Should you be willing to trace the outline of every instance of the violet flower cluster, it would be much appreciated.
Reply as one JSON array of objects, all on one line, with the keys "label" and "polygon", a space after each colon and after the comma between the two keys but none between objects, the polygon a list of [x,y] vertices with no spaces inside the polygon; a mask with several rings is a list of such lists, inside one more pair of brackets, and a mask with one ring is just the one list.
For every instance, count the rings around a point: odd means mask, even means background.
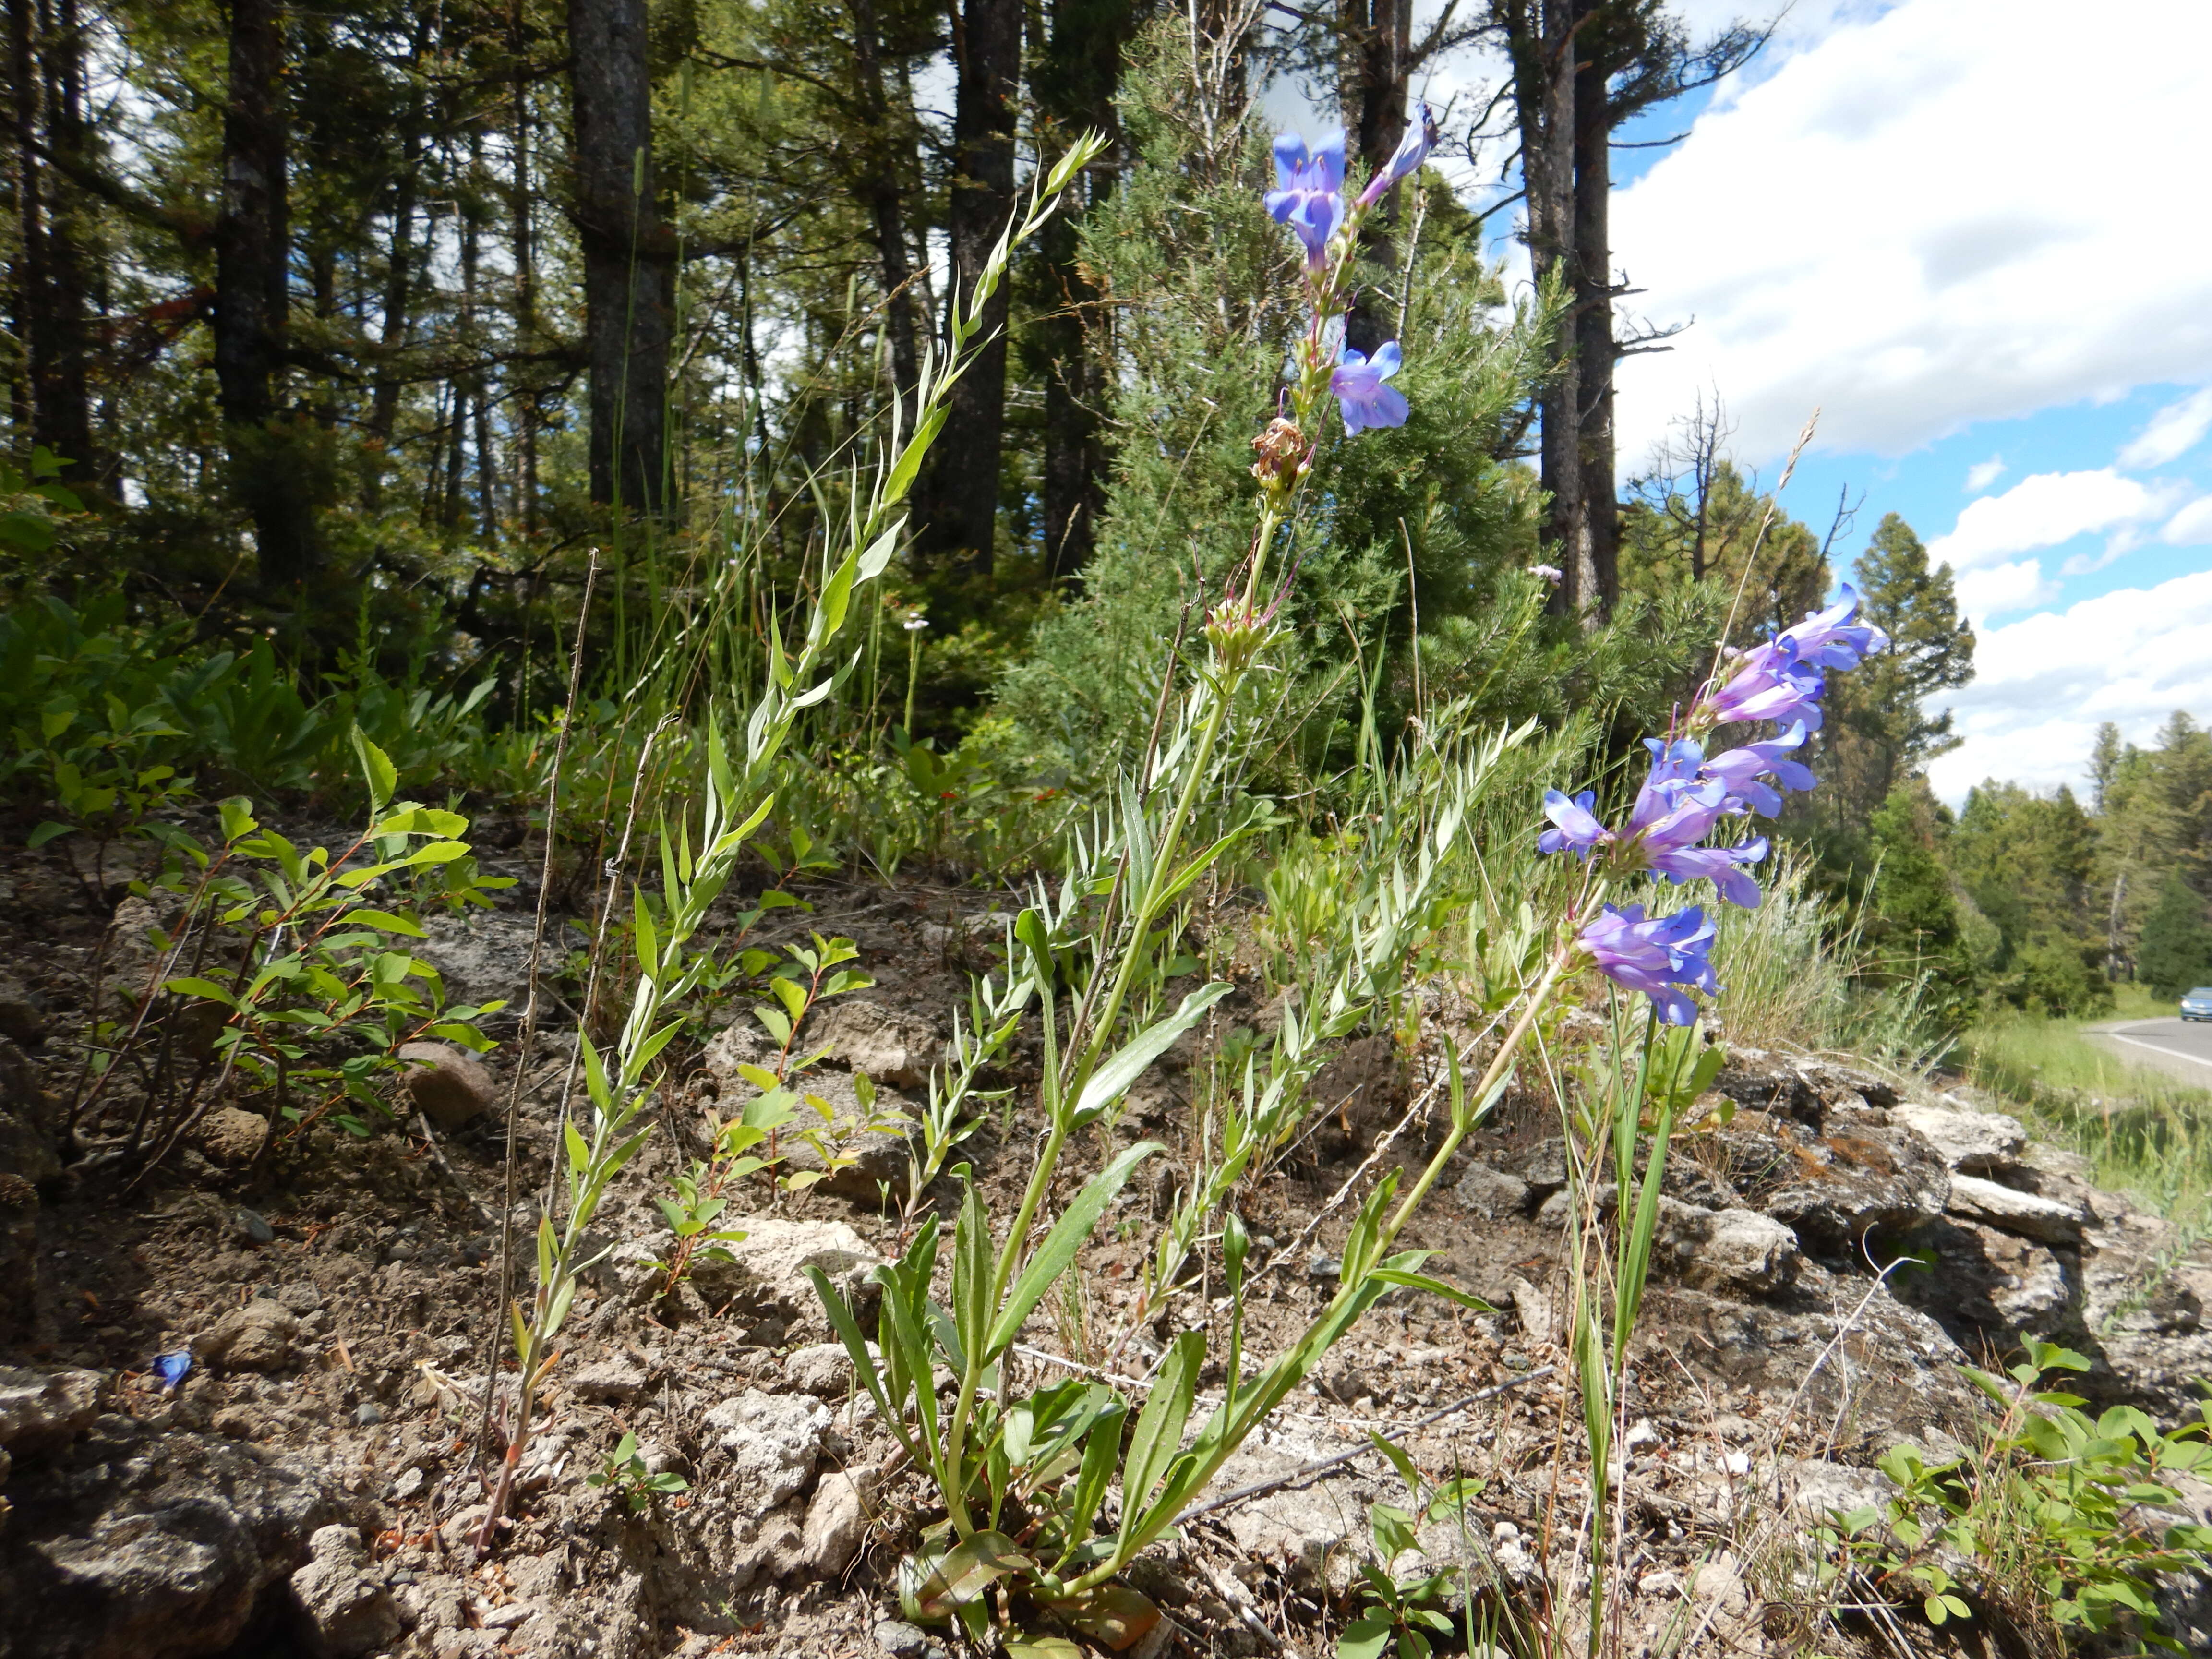
[{"label": "violet flower cluster", "polygon": [[1265,196],[1265,207],[1273,220],[1291,228],[1304,249],[1307,286],[1312,304],[1312,323],[1304,351],[1310,371],[1329,368],[1328,388],[1338,399],[1348,433],[1403,425],[1410,410],[1403,393],[1385,383],[1402,367],[1398,343],[1384,343],[1371,356],[1329,344],[1328,325],[1340,309],[1340,289],[1358,224],[1389,191],[1424,165],[1431,142],[1431,112],[1419,105],[1395,152],[1350,204],[1343,196],[1346,135],[1338,129],[1311,147],[1297,134],[1282,134],[1273,143],[1278,188]]},{"label": "violet flower cluster", "polygon": [[[1784,791],[1810,791],[1817,780],[1793,755],[1820,726],[1826,670],[1849,670],[1889,643],[1880,628],[1856,621],[1859,597],[1846,585],[1839,601],[1753,649],[1735,656],[1727,681],[1706,685],[1685,726],[1693,733],[1726,724],[1771,721],[1786,726],[1778,735],[1706,757],[1703,743],[1692,735],[1647,740],[1651,765],[1626,822],[1616,830],[1598,818],[1594,793],[1547,792],[1543,808],[1553,826],[1539,836],[1539,851],[1601,859],[1619,873],[1651,871],[1675,884],[1710,879],[1726,901],[1749,909],[1761,903],[1761,890],[1747,871],[1770,851],[1766,836],[1751,835],[1726,846],[1706,844],[1716,831],[1750,817],[1778,816]],[[1716,929],[1700,906],[1665,917],[1648,917],[1642,905],[1608,906],[1578,936],[1591,962],[1618,984],[1648,995],[1663,1022],[1686,1025],[1696,1012],[1685,988],[1718,993],[1709,956]]]}]

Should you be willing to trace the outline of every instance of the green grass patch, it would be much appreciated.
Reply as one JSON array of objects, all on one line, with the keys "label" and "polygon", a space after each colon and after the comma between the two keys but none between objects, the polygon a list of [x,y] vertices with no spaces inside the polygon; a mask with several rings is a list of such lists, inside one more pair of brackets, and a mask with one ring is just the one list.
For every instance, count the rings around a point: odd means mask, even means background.
[{"label": "green grass patch", "polygon": [[1989,1018],[1966,1032],[1960,1048],[1968,1079],[2017,1108],[2038,1137],[2076,1150],[2093,1161],[2100,1186],[2131,1191],[2142,1202],[2179,1223],[2202,1224],[2212,1212],[2212,1091],[2186,1085],[2159,1071],[2135,1064],[2086,1033],[2090,1024],[2172,1014],[2175,1005],[2131,985],[2118,987],[2116,1011],[2088,1020],[2009,1012]]}]

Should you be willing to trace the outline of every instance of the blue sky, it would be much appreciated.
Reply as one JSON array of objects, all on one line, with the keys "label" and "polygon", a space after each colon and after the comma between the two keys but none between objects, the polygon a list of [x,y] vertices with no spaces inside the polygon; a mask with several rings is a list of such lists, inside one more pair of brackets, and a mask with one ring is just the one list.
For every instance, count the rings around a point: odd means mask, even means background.
[{"label": "blue sky", "polygon": [[[1735,457],[1770,483],[1814,407],[1820,424],[1785,498],[1794,514],[1825,530],[1840,489],[1863,499],[1844,562],[1887,511],[1900,512],[1953,570],[1979,638],[1978,679],[1953,699],[1962,747],[1930,768],[1937,791],[1954,802],[1985,775],[2078,787],[2097,723],[2109,719],[2143,742],[2176,707],[2212,721],[2212,219],[2202,208],[2212,154],[2203,64],[2212,60],[2212,6],[2203,0],[2112,0],[2088,25],[2072,0],[1798,0],[1752,71],[1622,136],[1690,135],[1672,149],[1617,151],[1613,257],[1643,317],[1687,326],[1668,351],[1624,364],[1620,391],[1624,472],[1635,470],[1698,396],[1719,397],[1733,425]],[[1474,55],[1438,70],[1425,91],[1460,133],[1503,67]],[[1693,27],[1710,31],[1751,8],[1720,0],[1677,0]],[[1489,173],[1459,161],[1453,176],[1471,200],[1499,193]]]}]

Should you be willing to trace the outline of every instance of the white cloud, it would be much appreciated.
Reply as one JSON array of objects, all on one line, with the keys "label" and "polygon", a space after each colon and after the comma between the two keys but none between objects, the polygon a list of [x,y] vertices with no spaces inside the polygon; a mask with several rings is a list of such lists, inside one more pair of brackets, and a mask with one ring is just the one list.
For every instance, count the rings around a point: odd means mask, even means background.
[{"label": "white cloud", "polygon": [[1960,572],[1999,563],[2015,553],[2061,544],[2081,534],[2119,527],[2156,515],[2166,503],[2163,493],[2107,469],[2031,475],[2002,494],[1977,499],[1962,509],[1952,532],[1929,543],[1930,562],[1947,562]]},{"label": "white cloud", "polygon": [[[2197,0],[2129,0],[2111,28],[2086,29],[2069,0],[2013,0],[1995,27],[1989,0],[1906,0],[1869,21],[1849,21],[1700,118],[1688,140],[1615,200],[1614,256],[1655,321],[1698,320],[1667,352],[1632,360],[1621,374],[1623,447],[1638,453],[1709,383],[1728,398],[1747,459],[1766,459],[1784,450],[1810,408],[1823,406],[1822,447],[1898,455],[1975,420],[2007,417],[2162,380],[2212,380],[2212,308],[2203,304],[2212,216],[2174,210],[2171,167],[2112,165],[2112,157],[2204,158],[2202,64],[2212,56],[2212,8]],[[2069,108],[2091,116],[2099,142],[2051,112]]]},{"label": "white cloud", "polygon": [[2161,533],[2163,541],[2185,546],[2212,544],[2212,495],[2201,497],[2185,507],[2168,521]]},{"label": "white cloud", "polygon": [[2099,552],[2077,554],[2068,558],[2062,567],[2062,574],[2069,577],[2088,574],[2105,568],[2122,556],[2143,544],[2146,539],[2143,531],[2137,526],[2128,524],[2108,536],[2102,550]]},{"label": "white cloud", "polygon": [[1988,459],[1972,466],[1967,472],[1964,488],[1969,493],[1978,493],[1988,488],[2007,470],[2001,455],[1993,455]]},{"label": "white cloud", "polygon": [[2207,387],[2158,410],[2140,434],[2119,453],[2118,465],[2133,469],[2163,467],[2195,447],[2212,428],[2212,387]]},{"label": "white cloud", "polygon": [[2172,709],[2185,708],[2202,718],[2212,716],[2212,570],[2174,578],[2149,589],[2122,589],[1978,634],[1976,679],[1951,699],[1963,746],[1931,763],[1930,778],[1939,795],[1955,803],[1984,778],[2010,779],[2045,789],[2066,782],[2080,788],[2098,724],[2114,721],[2128,741],[2147,742]]},{"label": "white cloud", "polygon": [[2032,559],[1961,572],[1956,579],[1956,596],[1960,612],[1979,625],[1989,616],[2024,610],[2048,602],[2057,596],[2057,585],[2044,579],[2039,560]]}]

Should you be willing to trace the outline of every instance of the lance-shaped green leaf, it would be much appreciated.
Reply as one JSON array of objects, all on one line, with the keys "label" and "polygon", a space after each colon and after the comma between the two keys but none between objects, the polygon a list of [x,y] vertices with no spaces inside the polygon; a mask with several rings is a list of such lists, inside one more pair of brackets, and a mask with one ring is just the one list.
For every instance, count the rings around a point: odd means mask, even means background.
[{"label": "lance-shaped green leaf", "polygon": [[941,404],[928,410],[899,457],[882,491],[882,499],[888,506],[902,501],[913,484],[929,449],[945,424],[948,411]]},{"label": "lance-shaped green leaf", "polygon": [[[1354,1323],[1391,1287],[1371,1271],[1355,1284],[1348,1280],[1298,1340],[1209,1415],[1186,1455],[1170,1465],[1168,1481],[1140,1520],[1134,1535],[1126,1532],[1115,1553],[1116,1561],[1125,1561],[1168,1527],[1264,1418],[1275,1410]],[[1391,1255],[1378,1265],[1379,1269],[1410,1273],[1427,1254],[1416,1251]]]},{"label": "lance-shaped green leaf", "polygon": [[661,961],[659,935],[642,887],[635,890],[634,919],[635,949],[641,972],[647,980],[653,980],[659,977]]},{"label": "lance-shaped green leaf", "polygon": [[363,927],[414,938],[427,938],[427,933],[418,921],[380,909],[363,908],[350,910],[341,918],[337,925],[340,927]]},{"label": "lance-shaped green leaf", "polygon": [[1079,1127],[1089,1123],[1117,1102],[1159,1056],[1235,988],[1228,981],[1212,981],[1186,995],[1175,1013],[1147,1028],[1095,1071],[1075,1103],[1071,1125]]},{"label": "lance-shaped green leaf", "polygon": [[351,742],[362,767],[370,795],[372,816],[381,809],[397,790],[397,769],[384,751],[369,741],[356,724],[350,729]]},{"label": "lance-shaped green leaf", "polygon": [[855,1374],[873,1398],[881,1420],[890,1425],[909,1457],[916,1457],[919,1450],[907,1435],[901,1412],[885,1389],[882,1371],[847,1303],[819,1267],[810,1264],[801,1269],[813,1285],[830,1323],[854,1364]]},{"label": "lance-shaped green leaf", "polygon": [[957,1335],[957,1346],[963,1356],[980,1356],[989,1321],[989,1297],[994,1269],[988,1225],[978,1192],[969,1181],[956,1225],[951,1310]]},{"label": "lance-shaped green leaf", "polygon": [[[1496,1311],[1493,1307],[1483,1300],[1431,1276],[1415,1272],[1388,1267],[1376,1267],[1369,1276],[1386,1286],[1418,1290],[1441,1297],[1472,1311],[1486,1314]],[[1408,1252],[1407,1255],[1425,1255],[1426,1252]]]},{"label": "lance-shaped green leaf", "polygon": [[604,1065],[598,1048],[586,1034],[579,1031],[578,1039],[583,1054],[587,1092],[595,1108],[603,1115],[612,1109],[612,1097]]},{"label": "lance-shaped green leaf", "polygon": [[1047,1236],[1022,1271],[991,1329],[982,1358],[986,1363],[999,1357],[1018,1337],[1024,1322],[1045,1293],[1066,1270],[1139,1163],[1164,1149],[1160,1143],[1146,1141],[1127,1148],[1089,1182]]},{"label": "lance-shaped green leaf", "polygon": [[909,1592],[902,1585],[902,1598],[911,1615],[926,1623],[939,1623],[950,1618],[956,1609],[977,1599],[994,1581],[1011,1574],[1035,1570],[1036,1563],[1002,1533],[985,1531],[975,1534],[932,1563],[927,1563]]},{"label": "lance-shaped green leaf", "polygon": [[1198,853],[1169,880],[1157,901],[1163,905],[1172,902],[1228,850],[1264,826],[1265,820],[1254,820],[1232,830]]},{"label": "lance-shaped green leaf", "polygon": [[626,1074],[633,1080],[638,1078],[683,1029],[684,1021],[678,1019],[670,1023],[645,1038],[638,1046],[635,1054],[626,1069]]},{"label": "lance-shaped green leaf", "polygon": [[862,581],[872,580],[882,574],[896,550],[899,538],[908,520],[902,515],[860,555],[858,572]]},{"label": "lance-shaped green leaf", "polygon": [[234,1008],[237,1006],[236,1000],[228,989],[204,978],[190,976],[181,976],[165,981],[163,988],[172,994],[195,996],[215,1001]]},{"label": "lance-shaped green leaf", "polygon": [[1070,1498],[1066,1549],[1058,1567],[1090,1540],[1093,1525],[1121,1457],[1121,1431],[1127,1417],[1127,1407],[1116,1398],[1103,1410],[1087,1434],[1081,1466]]},{"label": "lance-shaped green leaf", "polygon": [[1205,1356],[1205,1334],[1194,1330],[1179,1334],[1154,1376],[1150,1396],[1136,1424],[1124,1469],[1123,1484],[1124,1543],[1145,1510],[1153,1486],[1176,1455],[1195,1391],[1198,1374]]}]

